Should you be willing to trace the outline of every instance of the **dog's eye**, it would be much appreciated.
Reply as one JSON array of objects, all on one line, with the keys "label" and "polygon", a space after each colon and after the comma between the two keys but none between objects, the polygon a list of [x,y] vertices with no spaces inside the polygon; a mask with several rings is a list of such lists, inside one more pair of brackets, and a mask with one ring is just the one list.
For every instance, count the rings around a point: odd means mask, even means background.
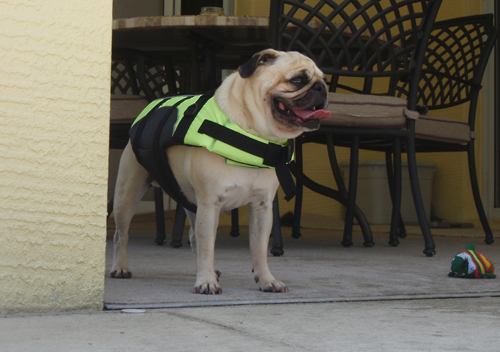
[{"label": "dog's eye", "polygon": [[305,85],[306,83],[306,81],[304,77],[302,76],[297,76],[289,80],[290,83],[299,87],[301,87]]}]

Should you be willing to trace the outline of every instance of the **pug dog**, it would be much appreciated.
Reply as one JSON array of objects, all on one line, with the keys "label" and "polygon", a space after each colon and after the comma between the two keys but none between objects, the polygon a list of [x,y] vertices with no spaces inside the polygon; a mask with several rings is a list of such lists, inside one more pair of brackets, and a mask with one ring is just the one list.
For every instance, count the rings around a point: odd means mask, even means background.
[{"label": "pug dog", "polygon": [[[273,276],[268,266],[268,246],[272,223],[272,205],[279,183],[275,171],[268,167],[248,167],[242,164],[228,162],[228,158],[210,151],[207,147],[198,147],[187,145],[171,145],[165,151],[170,167],[183,195],[196,207],[196,212],[186,211],[191,225],[189,237],[196,259],[197,270],[194,293],[211,294],[220,294],[219,273],[214,267],[214,247],[220,212],[247,205],[249,210],[249,238],[254,279],[262,292],[288,292],[287,286]],[[227,77],[215,92],[213,99],[218,108],[227,116],[229,123],[260,140],[265,140],[279,144],[295,138],[304,132],[318,129],[322,120],[329,117],[330,113],[324,110],[327,105],[327,87],[324,75],[311,59],[297,52],[281,52],[269,49],[256,54],[246,63],[239,67],[238,71]],[[129,227],[136,206],[149,186],[156,181],[138,160],[130,140],[120,161],[114,200],[114,216],[116,227],[114,238],[114,254],[110,276],[114,278],[131,278],[126,249]],[[206,108],[199,111],[202,116]]]}]

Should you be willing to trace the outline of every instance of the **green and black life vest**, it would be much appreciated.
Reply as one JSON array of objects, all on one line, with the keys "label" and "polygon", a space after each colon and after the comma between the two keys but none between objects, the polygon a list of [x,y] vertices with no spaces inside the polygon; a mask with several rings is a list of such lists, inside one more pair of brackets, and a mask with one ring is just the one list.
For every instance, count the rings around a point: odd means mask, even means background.
[{"label": "green and black life vest", "polygon": [[175,96],[156,100],[149,104],[139,115],[131,127],[130,134],[133,149],[138,161],[170,197],[190,211],[196,212],[196,205],[190,202],[181,191],[169,165],[165,149],[174,145],[185,145],[203,147],[210,151],[223,156],[228,164],[250,167],[275,169],[279,180],[286,195],[285,199],[290,200],[296,193],[296,188],[287,166],[293,156],[293,146],[286,140],[276,143],[266,140],[242,130],[239,126],[231,122],[228,118],[219,108],[215,102],[212,91],[203,95]]}]

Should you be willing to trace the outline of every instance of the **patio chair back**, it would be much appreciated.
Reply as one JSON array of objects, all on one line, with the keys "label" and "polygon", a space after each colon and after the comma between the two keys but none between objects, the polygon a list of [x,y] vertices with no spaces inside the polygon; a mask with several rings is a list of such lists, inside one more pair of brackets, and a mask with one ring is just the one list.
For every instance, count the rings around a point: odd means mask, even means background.
[{"label": "patio chair back", "polygon": [[[330,78],[330,91],[335,92],[339,88],[358,93],[372,94],[374,93],[395,96],[395,87],[385,84],[384,91],[374,91],[380,87],[373,84],[373,78],[390,77],[411,77],[418,73],[421,63],[423,50],[414,50],[420,47],[425,47],[430,29],[440,4],[441,0],[371,0],[367,1],[349,0],[338,1],[322,0],[313,3],[305,0],[273,0],[271,6],[271,17],[270,22],[272,46],[280,50],[296,50],[313,59],[317,64]],[[346,84],[341,77],[363,77],[362,83],[353,86],[350,82]]]},{"label": "patio chair back", "polygon": [[148,55],[142,55],[138,57],[137,68],[137,74],[140,86],[147,98],[151,101],[161,97],[172,95],[177,95],[179,91],[177,84],[178,78],[170,55],[155,54],[155,57]]},{"label": "patio chair back", "polygon": [[116,58],[112,61],[111,70],[111,94],[135,95],[139,95],[140,91],[137,80],[135,72],[136,72],[136,64],[132,61],[130,57],[126,56],[122,57]]},{"label": "patio chair back", "polygon": [[[333,94],[329,96],[331,103],[346,106],[351,110],[344,114],[330,105],[331,118],[324,121],[318,131],[306,133],[296,140],[296,165],[291,165],[298,180],[297,184],[299,191],[296,200],[292,236],[299,237],[300,219],[302,196],[302,182],[314,191],[339,201],[346,206],[346,218],[342,245],[351,246],[353,216],[357,219],[363,233],[366,246],[374,245],[367,220],[355,204],[359,148],[377,150],[388,153],[394,151],[396,164],[394,179],[400,181],[400,145],[403,140],[409,150],[413,150],[415,141],[415,124],[418,93],[422,64],[430,33],[442,0],[321,0],[317,1],[297,0],[271,0],[270,31],[272,46],[279,50],[295,50],[309,56],[327,76],[330,92],[346,91],[352,93],[345,97]],[[301,145],[310,142],[326,144],[332,169],[338,189],[334,190],[308,180],[303,171]],[[424,253],[430,257],[435,253],[433,240],[425,216],[416,170],[416,161],[413,153],[409,153],[409,166],[413,196],[425,243]],[[345,146],[351,149],[349,191],[345,187],[336,159],[334,146]],[[397,245],[399,212],[401,190],[397,183],[392,189],[397,190],[393,198],[394,206],[392,215],[390,245]],[[402,81],[407,82],[407,101],[387,101],[365,95],[386,95],[394,99],[398,92],[396,83]],[[384,106],[402,105],[402,113],[395,116],[388,114]],[[360,116],[361,109],[367,117]]]},{"label": "patio chair back", "polygon": [[[469,126],[474,130],[474,126],[478,97],[485,69],[500,31],[494,28],[492,13],[436,22],[430,35],[429,44],[426,50],[422,68],[420,83],[417,91],[418,103],[424,105],[430,110],[436,110],[455,106],[470,102]],[[409,93],[409,82],[399,82],[397,96],[407,97]]]},{"label": "patio chair back", "polygon": [[[482,203],[477,174],[477,169],[475,157],[475,145],[476,141],[475,124],[479,93],[482,88],[481,84],[488,61],[500,34],[500,29],[494,27],[492,13],[446,20],[434,24],[425,54],[417,95],[418,102],[431,110],[436,110],[469,103],[468,122],[458,120],[454,118],[422,115],[417,121],[415,130],[416,144],[416,152],[467,152],[471,188],[477,211],[485,233],[485,242],[489,244],[493,243],[493,235]],[[397,87],[399,95],[404,97],[410,94],[408,84],[404,82],[400,82]]]}]

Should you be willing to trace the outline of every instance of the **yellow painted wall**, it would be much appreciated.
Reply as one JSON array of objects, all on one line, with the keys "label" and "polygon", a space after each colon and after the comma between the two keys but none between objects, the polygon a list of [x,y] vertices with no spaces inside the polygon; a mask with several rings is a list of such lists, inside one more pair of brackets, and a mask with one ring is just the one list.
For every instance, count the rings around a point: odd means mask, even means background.
[{"label": "yellow painted wall", "polygon": [[0,313],[102,309],[104,287],[107,179],[109,125],[111,34],[112,1],[44,0],[40,1],[0,0],[0,166]]},{"label": "yellow painted wall", "polygon": [[[437,166],[434,179],[432,200],[436,214],[447,221],[466,222],[473,222],[478,224],[478,218],[470,187],[467,159],[466,153],[444,153],[442,154],[419,154],[416,160],[420,162],[435,162]],[[336,188],[329,165],[325,146],[309,144],[304,147],[305,173],[316,181],[329,187]],[[341,219],[345,216],[345,209],[337,202],[322,196],[315,194],[306,188],[304,192],[303,212],[331,216]],[[438,20],[477,14],[482,13],[482,0],[444,0],[438,15]],[[236,0],[238,14],[255,15],[269,15],[269,0],[251,1]],[[482,181],[482,141],[481,104],[479,104],[478,119],[476,130],[478,143],[476,143],[476,158],[478,162],[478,178]],[[467,121],[468,106],[463,106],[439,111],[439,116],[454,118],[458,117],[463,121]],[[384,160],[384,153],[360,151],[360,160]],[[293,200],[287,204],[280,195],[280,214],[293,210]],[[349,149],[338,148],[338,162],[349,161]]]},{"label": "yellow painted wall", "polygon": [[246,0],[235,0],[234,3],[235,15],[262,16],[269,16],[270,0],[254,0],[250,1]]}]

